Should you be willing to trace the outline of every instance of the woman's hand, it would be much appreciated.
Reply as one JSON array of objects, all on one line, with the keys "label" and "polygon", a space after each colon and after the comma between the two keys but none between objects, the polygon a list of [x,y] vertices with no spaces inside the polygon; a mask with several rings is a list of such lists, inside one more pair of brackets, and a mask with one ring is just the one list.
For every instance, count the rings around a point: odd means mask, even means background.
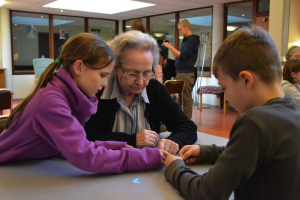
[{"label": "woman's hand", "polygon": [[201,149],[199,145],[185,145],[178,153],[178,155],[184,160],[186,164],[192,164],[199,161],[200,159],[200,155]]},{"label": "woman's hand", "polygon": [[155,131],[147,130],[145,129],[136,134],[136,145],[138,148],[147,147],[157,147],[159,142],[159,137]]},{"label": "woman's hand", "polygon": [[158,146],[159,149],[162,149],[168,152],[173,155],[174,155],[178,152],[179,148],[179,145],[176,143],[168,139],[160,139]]}]

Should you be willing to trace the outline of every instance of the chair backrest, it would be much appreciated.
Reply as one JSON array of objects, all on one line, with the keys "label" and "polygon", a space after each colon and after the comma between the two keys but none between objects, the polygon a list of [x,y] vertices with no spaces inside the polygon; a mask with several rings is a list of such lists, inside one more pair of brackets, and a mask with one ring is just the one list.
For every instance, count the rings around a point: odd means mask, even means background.
[{"label": "chair backrest", "polygon": [[[182,97],[184,89],[185,85],[185,82],[182,80],[167,80],[164,84],[164,85],[170,94],[178,93],[181,94]],[[183,98],[181,98],[181,106],[180,104],[182,111],[183,109]]]},{"label": "chair backrest", "polygon": [[181,93],[182,94],[184,89],[185,83],[183,80],[167,80],[164,84],[166,88],[170,94],[179,93]]},{"label": "chair backrest", "polygon": [[5,124],[9,115],[0,115],[0,135],[4,129]]},{"label": "chair backrest", "polygon": [[13,96],[12,92],[8,89],[0,89],[0,114],[2,114],[2,110],[8,109],[12,110],[13,100]]},{"label": "chair backrest", "polygon": [[33,59],[33,65],[36,78],[36,79],[40,79],[39,78],[41,74],[45,69],[46,68],[53,62],[55,61],[51,58],[35,58],[37,59]]}]

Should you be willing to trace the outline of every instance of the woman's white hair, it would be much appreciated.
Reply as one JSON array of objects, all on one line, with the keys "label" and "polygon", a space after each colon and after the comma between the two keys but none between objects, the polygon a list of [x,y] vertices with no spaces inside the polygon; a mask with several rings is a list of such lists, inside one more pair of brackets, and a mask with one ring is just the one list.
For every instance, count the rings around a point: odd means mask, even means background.
[{"label": "woman's white hair", "polygon": [[159,48],[157,43],[155,39],[151,36],[149,34],[134,30],[131,30],[120,35],[111,41],[110,46],[116,57],[116,61],[115,68],[119,67],[119,63],[122,63],[124,58],[124,54],[125,50],[130,49],[136,49],[148,51],[151,51],[153,56],[153,62],[152,66],[154,70],[159,63]]}]

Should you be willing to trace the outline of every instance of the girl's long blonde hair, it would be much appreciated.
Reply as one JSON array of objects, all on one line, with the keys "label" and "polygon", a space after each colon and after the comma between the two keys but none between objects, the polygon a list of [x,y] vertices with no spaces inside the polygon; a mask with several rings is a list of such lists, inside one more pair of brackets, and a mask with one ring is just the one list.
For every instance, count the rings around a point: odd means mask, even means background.
[{"label": "girl's long blonde hair", "polygon": [[[72,78],[74,78],[74,73],[71,68],[76,60],[81,60],[86,63],[89,68],[97,70],[105,67],[112,63],[116,59],[113,53],[107,44],[102,41],[97,35],[89,33],[80,33],[70,38],[62,47],[60,55],[58,59],[64,69],[68,71]],[[14,108],[7,120],[5,125],[5,129],[11,128],[15,126],[18,122],[25,108],[30,101],[37,92],[42,88],[46,87],[47,83],[51,81],[56,68],[59,67],[57,62],[55,61],[50,64],[40,76],[38,83],[34,89],[18,106]],[[16,115],[16,118],[12,122],[13,115]]]}]

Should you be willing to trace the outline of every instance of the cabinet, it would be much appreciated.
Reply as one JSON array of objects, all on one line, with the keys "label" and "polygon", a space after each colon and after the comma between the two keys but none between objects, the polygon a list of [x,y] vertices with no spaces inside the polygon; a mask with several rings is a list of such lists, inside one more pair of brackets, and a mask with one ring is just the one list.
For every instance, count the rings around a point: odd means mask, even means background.
[{"label": "cabinet", "polygon": [[1,68],[0,69],[0,88],[5,88],[6,87],[5,84],[5,70],[7,69]]}]

